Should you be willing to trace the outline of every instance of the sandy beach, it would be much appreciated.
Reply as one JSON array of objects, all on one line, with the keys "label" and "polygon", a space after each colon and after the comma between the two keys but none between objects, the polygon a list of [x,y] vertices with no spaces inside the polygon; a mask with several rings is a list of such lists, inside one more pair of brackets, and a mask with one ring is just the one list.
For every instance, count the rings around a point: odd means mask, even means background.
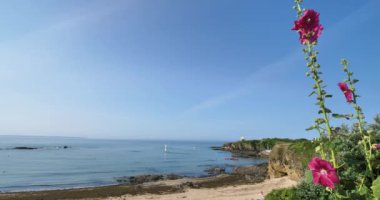
[{"label": "sandy beach", "polygon": [[282,188],[291,187],[297,184],[297,182],[289,179],[288,177],[280,177],[282,178],[269,179],[261,183],[253,184],[248,184],[215,188],[195,189],[189,189],[184,192],[180,193],[157,195],[138,195],[140,196],[125,195],[121,197],[116,197],[104,198],[101,200],[144,200],[148,199],[169,200],[183,199],[198,200],[204,199],[211,200],[232,200],[230,199],[239,200],[259,200],[263,199],[263,195],[267,194],[274,189]]},{"label": "sandy beach", "polygon": [[109,200],[128,200],[159,199],[163,200],[180,199],[212,199],[225,200],[229,199],[246,200],[254,200],[263,199],[263,193],[264,195],[275,189],[289,187],[296,185],[296,181],[291,180],[287,177],[268,179],[262,182],[253,182],[243,180],[241,176],[222,175],[217,177],[197,178],[186,178],[175,180],[170,180],[134,185],[120,185],[88,188],[61,190],[42,191],[30,192],[0,193],[0,200],[53,200],[62,199]]}]

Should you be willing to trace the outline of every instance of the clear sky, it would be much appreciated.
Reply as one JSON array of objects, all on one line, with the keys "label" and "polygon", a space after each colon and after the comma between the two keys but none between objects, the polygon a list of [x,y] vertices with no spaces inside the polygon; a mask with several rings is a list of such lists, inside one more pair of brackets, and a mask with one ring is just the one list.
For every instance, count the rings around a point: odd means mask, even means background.
[{"label": "clear sky", "polygon": [[[16,135],[74,136],[98,138],[215,140],[237,140],[242,134],[247,138],[278,137],[314,137],[316,133],[304,131],[312,124],[317,113],[313,98],[307,97],[311,90],[312,81],[305,77],[306,68],[297,33],[290,31],[296,14],[291,8],[294,0],[72,0],[14,0],[10,1],[0,0],[0,134]],[[362,97],[360,101],[369,122],[380,110],[380,27],[380,0],[353,0],[319,1],[305,0],[304,6],[316,9],[321,13],[321,22],[325,28],[318,46],[320,53],[319,59],[329,91],[335,97],[327,103],[336,112],[343,113],[352,112],[336,84],[344,78],[339,62],[342,57],[348,58],[356,77],[361,80],[358,84],[358,91]],[[337,125],[351,121],[336,121]]]}]

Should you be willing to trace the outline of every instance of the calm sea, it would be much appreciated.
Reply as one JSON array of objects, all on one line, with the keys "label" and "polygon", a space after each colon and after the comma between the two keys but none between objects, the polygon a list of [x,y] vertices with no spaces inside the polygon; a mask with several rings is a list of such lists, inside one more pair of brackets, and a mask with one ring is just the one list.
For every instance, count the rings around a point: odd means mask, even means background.
[{"label": "calm sea", "polygon": [[[0,136],[0,192],[73,188],[117,184],[116,177],[149,174],[166,174],[173,173],[188,176],[202,176],[207,175],[205,169],[218,166],[225,167],[229,170],[237,166],[254,165],[265,161],[241,158],[237,161],[225,160],[226,156],[230,158],[232,153],[212,150],[210,146],[221,146],[223,142],[159,141],[117,140],[105,140],[74,138],[46,137],[4,136]],[[35,147],[35,150],[15,150],[14,147]],[[167,145],[167,153],[164,152],[164,145]]]}]

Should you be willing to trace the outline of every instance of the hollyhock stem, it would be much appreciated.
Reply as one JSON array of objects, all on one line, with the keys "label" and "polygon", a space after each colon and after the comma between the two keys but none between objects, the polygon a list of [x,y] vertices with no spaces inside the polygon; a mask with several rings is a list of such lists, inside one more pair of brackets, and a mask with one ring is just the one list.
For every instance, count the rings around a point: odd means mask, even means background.
[{"label": "hollyhock stem", "polygon": [[[318,101],[317,105],[319,105],[320,109],[319,114],[323,114],[323,118],[321,122],[317,122],[317,128],[323,123],[325,123],[325,125],[329,141],[331,142],[333,138],[332,130],[329,122],[328,113],[331,113],[331,111],[325,107],[325,98],[327,98],[327,94],[322,88],[321,83],[324,82],[320,79],[319,74],[322,74],[318,70],[320,66],[316,63],[316,59],[317,53],[313,50],[313,46],[317,42],[311,42],[311,40],[305,40],[308,42],[303,43],[307,48],[303,49],[306,55],[306,59],[308,62],[307,66],[308,66],[310,70],[307,76],[311,75],[315,82],[313,87],[314,91],[313,93],[317,95],[317,101]],[[300,18],[302,15],[302,9],[300,4],[304,1],[302,0],[295,0],[296,5],[294,8],[297,12],[297,16]],[[331,155],[331,159],[335,168],[338,166],[335,155],[335,151],[332,147],[330,151]],[[323,139],[323,135],[320,131],[321,142]],[[323,143],[321,143],[321,149],[323,149]],[[321,155],[324,157],[326,155]],[[321,152],[324,153],[324,151]]]},{"label": "hollyhock stem", "polygon": [[302,10],[300,4],[304,1],[302,0],[295,0],[296,5],[295,9],[297,10],[297,16],[300,17],[301,17],[302,13]]},{"label": "hollyhock stem", "polygon": [[[326,92],[322,89],[321,83],[323,82],[320,78],[319,76],[320,72],[318,71],[319,67],[319,66],[316,62],[316,57],[317,53],[313,49],[313,45],[309,43],[307,43],[307,49],[305,53],[307,54],[308,66],[310,70],[311,75],[315,82],[314,87],[317,97],[319,108],[320,106],[320,112],[323,116],[324,123],[328,134],[328,138],[330,142],[332,141],[333,137],[332,130],[330,124],[328,115],[331,111],[328,110],[325,105]],[[334,168],[338,167],[337,166],[337,163],[335,155],[335,151],[332,147],[330,151],[331,155],[331,159],[333,163]]]},{"label": "hollyhock stem", "polygon": [[364,130],[364,123],[365,125],[364,116],[361,108],[358,104],[357,101],[358,95],[356,94],[356,90],[354,86],[354,84],[358,81],[352,78],[353,73],[348,70],[348,61],[344,59],[340,62],[343,66],[343,70],[346,74],[347,78],[347,82],[351,91],[353,95],[352,104],[355,110],[355,118],[357,119],[359,132],[360,133],[362,137],[362,141],[361,142],[363,146],[366,157],[367,167],[370,173],[371,179],[372,182],[374,179],[373,171],[372,166],[371,160],[372,154],[372,146],[370,137],[365,135]]},{"label": "hollyhock stem", "polygon": [[321,131],[324,131],[320,129],[322,129],[318,124],[317,129],[320,135],[320,148],[321,154],[320,152],[322,159],[326,160],[326,154],[324,150],[323,136],[324,132]]}]

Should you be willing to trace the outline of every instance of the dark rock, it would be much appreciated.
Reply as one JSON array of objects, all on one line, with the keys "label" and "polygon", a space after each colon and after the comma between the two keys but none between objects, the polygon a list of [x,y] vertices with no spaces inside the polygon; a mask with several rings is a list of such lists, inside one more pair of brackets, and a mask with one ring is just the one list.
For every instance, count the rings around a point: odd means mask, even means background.
[{"label": "dark rock", "polygon": [[164,180],[164,176],[162,175],[140,175],[140,176],[122,177],[115,179],[118,181],[116,182],[123,183],[136,184],[140,184],[149,182],[153,182],[161,180]]},{"label": "dark rock", "polygon": [[233,171],[234,174],[244,174],[242,175],[251,174],[260,174],[267,175],[268,168],[268,164],[267,163],[263,163],[255,166],[244,166],[235,168]]},{"label": "dark rock", "polygon": [[184,177],[179,175],[173,174],[169,174],[165,176],[164,179],[167,180],[175,180],[183,178]]},{"label": "dark rock", "polygon": [[34,150],[39,148],[33,147],[27,147],[21,146],[19,147],[15,147],[12,149],[17,150]]},{"label": "dark rock", "polygon": [[125,184],[140,184],[150,182],[154,182],[164,180],[175,180],[183,178],[184,177],[179,175],[173,174],[169,174],[165,175],[147,175],[131,176],[129,177],[127,176],[115,178],[118,183]]},{"label": "dark rock", "polygon": [[215,175],[224,174],[226,172],[225,169],[226,168],[216,167],[211,167],[213,168],[206,169],[205,172],[206,172],[210,175],[215,176]]},{"label": "dark rock", "polygon": [[238,167],[233,170],[233,174],[244,175],[245,179],[248,181],[261,181],[265,180],[268,176],[268,165],[267,163],[263,163],[255,166],[250,166]]},{"label": "dark rock", "polygon": [[211,149],[216,150],[224,150],[224,148],[222,147],[212,146]]},{"label": "dark rock", "polygon": [[187,189],[192,188],[192,189],[196,188],[200,188],[201,187],[197,184],[193,182],[187,182],[180,184],[180,185],[179,187],[184,190]]},{"label": "dark rock", "polygon": [[67,146],[63,146],[64,149],[67,149],[69,147]]}]

